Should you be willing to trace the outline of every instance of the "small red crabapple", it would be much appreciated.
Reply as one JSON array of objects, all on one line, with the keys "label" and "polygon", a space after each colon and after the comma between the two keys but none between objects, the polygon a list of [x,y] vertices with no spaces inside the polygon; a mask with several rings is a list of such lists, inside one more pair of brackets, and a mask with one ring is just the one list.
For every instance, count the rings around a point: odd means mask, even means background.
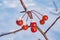
[{"label": "small red crabapple", "polygon": [[41,18],[44,20],[48,20],[48,16],[46,15],[45,15]]},{"label": "small red crabapple", "polygon": [[44,20],[40,20],[40,24],[42,25],[46,23],[45,22]]},{"label": "small red crabapple", "polygon": [[35,33],[36,31],[37,33],[37,27],[31,27],[31,32]]},{"label": "small red crabapple", "polygon": [[27,30],[28,29],[28,25],[23,25],[22,28],[23,30]]},{"label": "small red crabapple", "polygon": [[30,25],[32,27],[36,27],[37,25],[37,23],[35,22],[31,22]]},{"label": "small red crabapple", "polygon": [[16,20],[16,24],[19,26],[23,25],[23,20]]}]

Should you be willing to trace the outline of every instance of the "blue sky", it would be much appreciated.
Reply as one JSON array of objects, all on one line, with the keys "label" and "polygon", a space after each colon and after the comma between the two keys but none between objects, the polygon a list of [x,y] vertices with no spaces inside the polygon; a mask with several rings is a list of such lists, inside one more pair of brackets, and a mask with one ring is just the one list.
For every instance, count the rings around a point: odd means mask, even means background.
[{"label": "blue sky", "polygon": [[[19,12],[24,10],[21,5],[19,1],[20,0],[0,0],[0,35],[2,33],[9,32],[13,30],[19,29],[20,27],[15,24],[17,23],[15,23],[18,18],[20,18],[21,15],[24,15],[19,13]],[[55,11],[55,8],[52,2],[53,1],[51,0],[23,0],[26,5],[28,9],[28,10],[32,10],[33,9],[41,13],[42,14],[47,14],[49,18],[47,22],[46,20],[46,23],[44,25],[40,25],[39,23],[39,19],[37,22],[37,18],[35,19],[34,17],[34,19],[38,24],[39,27],[44,31],[51,25],[58,16],[60,16],[60,13]],[[40,34],[38,30],[36,33],[32,33],[30,30],[30,27],[29,29],[25,31],[23,30],[15,34],[8,35],[1,37],[0,36],[0,40],[38,40],[40,37],[41,40],[45,40],[43,36],[42,37],[41,32]],[[49,40],[60,40],[60,18],[53,27],[48,31],[47,35]],[[56,2],[54,3],[56,3],[59,10],[60,12],[60,0],[52,0],[54,1]],[[51,10],[52,13],[50,13]],[[24,18],[23,20],[25,21]],[[26,17],[26,16],[25,15],[25,17]],[[40,15],[40,17],[41,17],[41,16]],[[28,21],[28,23],[29,23],[29,22]]]}]

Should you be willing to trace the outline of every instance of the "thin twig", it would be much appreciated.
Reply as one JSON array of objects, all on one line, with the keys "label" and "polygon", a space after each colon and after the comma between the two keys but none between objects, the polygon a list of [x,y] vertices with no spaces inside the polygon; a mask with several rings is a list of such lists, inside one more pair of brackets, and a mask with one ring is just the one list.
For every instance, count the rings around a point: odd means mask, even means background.
[{"label": "thin twig", "polygon": [[26,13],[20,18],[22,19],[26,14]]},{"label": "thin twig", "polygon": [[[0,37],[11,34],[14,34],[22,30],[22,28],[20,29],[18,29],[14,31],[6,33],[0,34]],[[30,27],[29,25],[28,27]]]},{"label": "thin twig", "polygon": [[23,29],[19,29],[11,32],[0,34],[0,37],[11,34],[15,34],[17,32],[21,31]]},{"label": "thin twig", "polygon": [[30,10],[33,12],[35,12],[42,16],[44,15],[40,13],[35,10]]},{"label": "thin twig", "polygon": [[22,11],[19,13],[25,13],[27,11]]},{"label": "thin twig", "polygon": [[44,33],[45,34],[50,30],[48,29],[52,29],[50,28],[54,26],[53,25],[58,21],[56,20],[60,19],[60,16],[58,17],[57,18],[51,25]]},{"label": "thin twig", "polygon": [[20,0],[21,4],[26,12],[27,9],[25,5],[22,0]]},{"label": "thin twig", "polygon": [[28,21],[28,17],[27,15],[26,22]]},{"label": "thin twig", "polygon": [[36,17],[40,20],[40,19],[36,13],[32,12]]},{"label": "thin twig", "polygon": [[47,35],[46,37],[46,33],[45,35],[44,33],[37,25],[37,28],[42,35],[43,35],[46,40],[48,40]]},{"label": "thin twig", "polygon": [[54,0],[53,3],[56,9],[57,12],[58,10],[58,8]]}]

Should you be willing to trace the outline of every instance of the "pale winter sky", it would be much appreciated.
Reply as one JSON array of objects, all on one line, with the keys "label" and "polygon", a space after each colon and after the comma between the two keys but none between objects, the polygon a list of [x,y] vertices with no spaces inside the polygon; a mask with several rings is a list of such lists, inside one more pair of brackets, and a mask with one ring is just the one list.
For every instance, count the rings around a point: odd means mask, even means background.
[{"label": "pale winter sky", "polygon": [[[19,14],[21,13],[19,12],[24,10],[19,1],[20,0],[0,0],[0,34],[12,31],[20,28],[20,27],[16,25],[16,20],[19,18],[21,18],[19,17],[24,14]],[[39,23],[39,19],[38,21],[36,20],[37,18],[35,20],[35,16],[34,19],[38,24],[38,26],[44,31],[51,25],[58,16],[60,16],[60,13],[55,11],[55,7],[53,3],[53,1],[55,1],[55,2],[57,6],[59,11],[60,11],[60,0],[27,0],[23,0],[25,4],[29,11],[30,10],[35,10],[41,13],[42,14],[47,14],[49,18],[47,22],[46,20],[46,23],[44,25],[40,25]],[[29,27],[29,29],[25,31],[23,30],[15,34],[8,35],[1,37],[0,36],[0,40],[39,40],[37,39],[46,40],[44,38],[38,30],[36,33],[32,33],[30,29]],[[59,19],[52,28],[48,31],[47,35],[49,40],[60,40],[60,19]],[[26,18],[22,19],[25,21],[24,19]],[[53,13],[50,13],[51,12]],[[25,17],[26,17],[26,16],[25,15]],[[41,19],[41,16],[40,17]],[[29,22],[28,23],[29,25]]]}]

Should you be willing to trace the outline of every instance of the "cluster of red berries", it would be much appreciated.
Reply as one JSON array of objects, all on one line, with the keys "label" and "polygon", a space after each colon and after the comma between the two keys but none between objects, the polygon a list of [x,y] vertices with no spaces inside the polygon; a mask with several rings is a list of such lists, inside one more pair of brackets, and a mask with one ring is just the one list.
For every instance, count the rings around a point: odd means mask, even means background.
[{"label": "cluster of red berries", "polygon": [[23,20],[16,20],[16,24],[19,26],[23,26],[22,27],[23,30],[27,30],[28,29],[28,25],[26,24],[27,25],[23,25]]},{"label": "cluster of red berries", "polygon": [[[23,26],[22,27],[23,30],[27,30],[28,28],[28,24],[23,25],[23,20],[16,20],[16,24],[19,26]],[[37,23],[35,22],[30,22],[31,32],[35,33],[37,30]],[[42,18],[42,20],[40,20],[40,24],[43,25],[44,24],[47,19],[48,21],[48,16],[46,15],[45,14]]]},{"label": "cluster of red berries", "polygon": [[48,16],[46,15],[45,14],[42,18],[42,20],[40,20],[40,24],[42,25],[46,23],[44,22],[48,20]]},{"label": "cluster of red berries", "polygon": [[[27,24],[26,25],[23,25],[23,20],[16,20],[16,23],[18,26],[22,26],[22,28],[23,30],[27,30],[28,29],[28,25]],[[36,22],[32,22],[30,23],[30,27],[31,27],[31,32],[33,32],[33,33],[37,31],[37,23]],[[23,25],[23,26],[22,25]]]},{"label": "cluster of red berries", "polygon": [[31,22],[30,24],[31,28],[31,32],[36,32],[37,30],[37,23],[35,22]]}]

